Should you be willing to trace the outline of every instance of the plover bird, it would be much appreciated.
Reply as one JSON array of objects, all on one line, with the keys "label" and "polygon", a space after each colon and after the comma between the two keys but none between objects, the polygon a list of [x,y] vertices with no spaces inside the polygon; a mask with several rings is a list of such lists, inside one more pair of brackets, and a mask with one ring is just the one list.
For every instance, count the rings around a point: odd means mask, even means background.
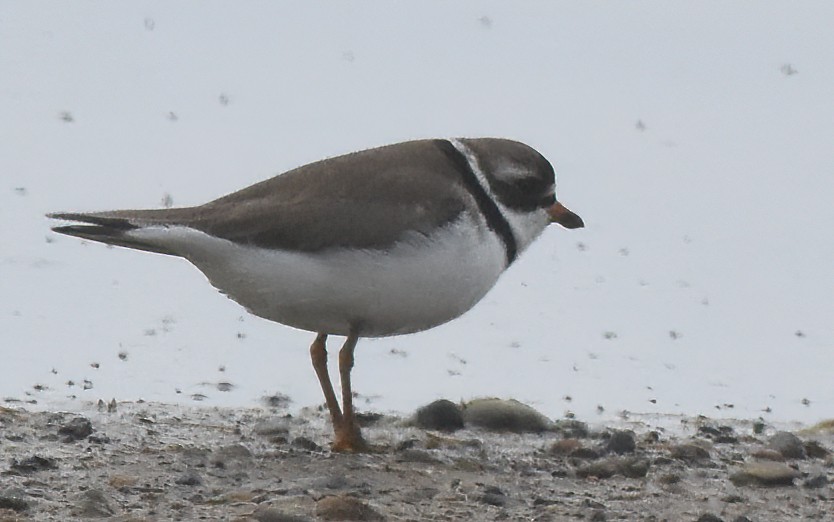
[{"label": "plover bird", "polygon": [[[383,337],[417,332],[443,324],[468,311],[488,292],[500,276],[551,222],[570,228],[583,227],[583,220],[556,200],[554,167],[538,152],[525,144],[504,139],[439,139],[404,142],[340,156],[302,166],[200,206],[184,208],[109,211],[92,213],[58,212],[48,217],[82,223],[52,228],[56,232],[103,243],[186,258],[204,273],[216,288],[257,316],[318,334],[310,348],[313,367],[321,385],[335,433],[334,451],[359,451],[366,447],[355,418],[350,375],[354,362],[354,350],[360,337]],[[326,344],[328,334],[347,337],[339,353],[341,408],[328,375]]]}]

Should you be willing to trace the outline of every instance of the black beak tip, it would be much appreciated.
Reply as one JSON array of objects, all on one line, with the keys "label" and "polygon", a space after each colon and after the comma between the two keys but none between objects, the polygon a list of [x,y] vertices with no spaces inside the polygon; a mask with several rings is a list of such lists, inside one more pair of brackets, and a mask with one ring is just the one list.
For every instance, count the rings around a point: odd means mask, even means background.
[{"label": "black beak tip", "polygon": [[562,220],[560,224],[568,229],[572,229],[583,228],[585,225],[583,219],[578,215],[572,212],[571,215]]}]

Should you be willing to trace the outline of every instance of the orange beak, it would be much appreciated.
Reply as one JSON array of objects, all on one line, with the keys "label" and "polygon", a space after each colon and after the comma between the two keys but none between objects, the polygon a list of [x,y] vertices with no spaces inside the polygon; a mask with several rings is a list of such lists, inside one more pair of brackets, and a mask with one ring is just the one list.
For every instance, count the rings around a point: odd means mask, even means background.
[{"label": "orange beak", "polygon": [[581,217],[571,211],[560,203],[558,202],[548,208],[547,212],[550,218],[551,223],[557,223],[568,229],[572,229],[584,227],[584,223]]}]

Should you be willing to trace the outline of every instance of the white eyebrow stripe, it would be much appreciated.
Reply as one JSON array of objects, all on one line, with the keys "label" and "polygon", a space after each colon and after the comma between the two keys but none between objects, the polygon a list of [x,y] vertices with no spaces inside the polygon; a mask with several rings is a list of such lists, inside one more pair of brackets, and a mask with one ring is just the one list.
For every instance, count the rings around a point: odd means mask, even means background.
[{"label": "white eyebrow stripe", "polygon": [[448,140],[466,159],[480,186],[497,205],[503,210],[504,208],[495,196],[478,162],[477,157],[473,151],[457,138],[449,138]]}]

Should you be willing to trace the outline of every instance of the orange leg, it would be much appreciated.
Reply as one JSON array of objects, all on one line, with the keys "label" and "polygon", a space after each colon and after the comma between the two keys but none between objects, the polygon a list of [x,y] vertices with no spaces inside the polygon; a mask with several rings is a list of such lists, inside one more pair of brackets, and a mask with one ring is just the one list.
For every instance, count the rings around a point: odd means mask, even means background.
[{"label": "orange leg", "polygon": [[333,451],[348,452],[359,452],[367,449],[355,417],[352,401],[352,394],[350,374],[354,361],[354,350],[358,341],[358,335],[354,334],[349,335],[339,354],[339,364],[343,406],[341,410],[328,373],[326,345],[327,334],[319,333],[310,348],[312,363],[322,388],[330,415],[335,434],[335,440],[332,446]]},{"label": "orange leg", "polygon": [[352,400],[351,373],[354,363],[354,352],[359,336],[351,331],[339,353],[339,367],[342,392],[342,401],[343,421],[342,425],[336,428],[336,439],[332,448],[337,451],[356,452],[366,450],[367,446],[362,437],[359,426],[356,421]]},{"label": "orange leg", "polygon": [[310,351],[312,363],[325,396],[326,404],[330,413],[332,424],[335,428],[343,424],[343,416],[338,403],[329,375],[327,364],[327,359],[326,344],[327,334],[319,333],[311,346]]}]

